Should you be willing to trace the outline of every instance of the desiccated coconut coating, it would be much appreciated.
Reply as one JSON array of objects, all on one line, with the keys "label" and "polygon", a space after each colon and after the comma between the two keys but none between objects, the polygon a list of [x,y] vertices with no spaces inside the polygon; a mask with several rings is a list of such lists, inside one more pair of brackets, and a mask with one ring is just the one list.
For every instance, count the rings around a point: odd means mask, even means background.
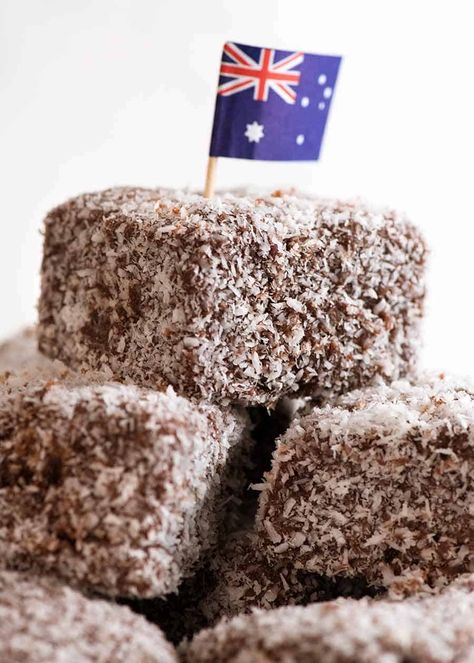
[{"label": "desiccated coconut coating", "polygon": [[[40,353],[38,349],[37,329],[32,327],[23,329],[0,344],[0,394],[4,385],[5,390],[22,389],[34,382],[40,380],[49,380],[67,381],[71,384],[104,384],[104,375],[96,372],[90,371],[79,374],[71,370],[62,362],[58,360],[52,360]],[[164,382],[161,386],[161,390],[165,390],[167,386]]]},{"label": "desiccated coconut coating", "polygon": [[299,568],[328,576],[363,576],[371,584],[387,587],[394,593],[410,593],[427,587],[438,588],[459,574],[473,570],[474,460],[474,388],[460,381],[434,376],[420,379],[414,386],[405,381],[354,392],[340,398],[337,405],[318,409],[294,421],[277,445],[272,468],[262,488],[258,515],[259,529],[268,557],[283,563],[291,560]]},{"label": "desiccated coconut coating", "polygon": [[[34,328],[27,328],[0,343],[0,371],[2,372],[20,369],[26,364],[30,364],[33,360],[41,357],[36,349],[34,339]],[[50,363],[45,357],[44,361]]]},{"label": "desiccated coconut coating", "polygon": [[347,599],[301,607],[284,607],[269,611],[256,611],[250,615],[238,616],[229,621],[223,620],[215,628],[200,632],[189,645],[183,645],[183,663],[451,663],[471,663],[474,659],[474,582],[471,576],[435,596],[413,598],[398,602],[383,600],[362,599],[358,601]]},{"label": "desiccated coconut coating", "polygon": [[213,586],[211,590],[201,601],[199,607],[211,625],[223,616],[230,617],[258,607],[267,609],[281,605],[305,603],[318,600],[318,578],[309,576],[308,587],[304,581],[305,572],[299,572],[290,566],[286,567],[276,564],[270,565],[258,550],[256,536],[251,532],[239,532],[231,536],[227,544],[210,561],[209,575]]},{"label": "desiccated coconut coating", "polygon": [[75,377],[60,381],[36,379],[20,389],[6,381],[0,389],[0,563],[13,568],[34,568],[39,571],[53,573],[78,586],[113,596],[158,596],[174,591],[183,577],[191,573],[203,554],[215,544],[219,527],[228,512],[229,502],[241,490],[244,479],[242,455],[247,453],[246,416],[237,410],[226,409],[204,403],[194,404],[176,395],[172,389],[159,392],[111,383],[104,384],[84,383]]},{"label": "desiccated coconut coating", "polygon": [[194,194],[130,188],[117,188],[77,197],[54,209],[46,218],[39,331],[41,351],[75,368],[109,371],[116,378],[151,387],[163,376],[181,393],[214,401],[271,406],[283,395],[298,392],[329,396],[369,384],[376,375],[391,380],[407,374],[416,364],[418,325],[423,306],[425,246],[417,230],[403,217],[392,211],[377,212],[362,204],[282,195],[260,197],[225,194],[209,200]]},{"label": "desiccated coconut coating", "polygon": [[49,359],[38,352],[37,345],[36,330],[33,328],[25,328],[10,338],[0,344],[0,374],[14,372],[18,373],[26,370],[30,372],[39,372],[44,370],[51,374],[54,370],[54,366],[61,366],[60,362],[53,362]]},{"label": "desiccated coconut coating", "polygon": [[247,613],[256,608],[270,609],[285,605],[304,605],[314,602],[325,601],[344,596],[354,598],[379,595],[379,590],[367,586],[362,578],[326,578],[293,567],[291,563],[285,565],[268,562],[258,546],[258,540],[253,530],[244,530],[228,535],[227,541],[222,543],[195,574],[182,583],[175,594],[162,598],[134,600],[125,601],[132,609],[159,626],[171,642],[179,644],[185,637],[189,639],[202,629],[213,625],[222,618]]},{"label": "desiccated coconut coating", "polygon": [[249,612],[255,608],[269,609],[287,605],[304,605],[345,595],[359,597],[370,592],[365,583],[358,579],[328,579],[295,567],[290,561],[286,564],[269,563],[259,548],[259,539],[252,530],[234,533],[225,544],[209,561],[207,570],[208,592],[199,602],[198,609],[206,617],[208,624],[213,624],[220,618]]},{"label": "desiccated coconut coating", "polygon": [[354,598],[378,595],[378,591],[368,587],[364,580],[357,578],[325,578],[294,568],[290,563],[285,566],[268,562],[258,548],[255,534],[248,530],[231,534],[226,543],[218,547],[214,553],[196,573],[181,584],[176,593],[163,598],[132,600],[128,599],[123,602],[132,609],[160,627],[170,641],[177,645],[185,638],[190,639],[202,629],[214,625],[222,618],[250,612],[256,608],[270,609],[286,605],[304,605],[314,602],[325,601],[344,596]]},{"label": "desiccated coconut coating", "polygon": [[79,593],[48,578],[35,578],[18,573],[0,572],[0,661],[7,663],[177,663],[177,657],[173,647],[167,642],[160,630],[125,608],[99,600],[89,600]]}]

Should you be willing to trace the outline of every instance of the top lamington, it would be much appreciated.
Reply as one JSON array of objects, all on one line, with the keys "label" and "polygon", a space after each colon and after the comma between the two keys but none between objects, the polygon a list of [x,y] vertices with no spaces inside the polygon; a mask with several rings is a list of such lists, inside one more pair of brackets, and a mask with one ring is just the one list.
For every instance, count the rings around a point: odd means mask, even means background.
[{"label": "top lamington", "polygon": [[195,194],[157,189],[118,188],[79,196],[54,209],[46,218],[39,334],[40,349],[48,356],[60,359],[73,368],[104,371],[115,379],[150,386],[165,379],[180,393],[223,403],[264,404],[270,407],[283,395],[297,393],[327,398],[370,383],[378,376],[389,381],[411,373],[416,363],[419,323],[423,308],[425,245],[416,228],[404,217],[392,211],[373,210],[362,203],[318,199],[276,192],[265,196],[235,193],[207,199]]}]

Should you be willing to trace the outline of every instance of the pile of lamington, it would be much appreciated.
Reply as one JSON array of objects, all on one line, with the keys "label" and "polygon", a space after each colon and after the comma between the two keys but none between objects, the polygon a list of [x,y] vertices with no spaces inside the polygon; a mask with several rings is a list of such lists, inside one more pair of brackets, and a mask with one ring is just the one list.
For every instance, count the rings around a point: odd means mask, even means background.
[{"label": "pile of lamington", "polygon": [[227,194],[208,200],[193,194],[119,187],[78,197],[54,209],[46,218],[38,327],[3,344],[0,358],[0,661],[54,661],[319,662],[474,661],[474,533],[474,388],[464,381],[416,373],[420,321],[423,312],[425,245],[417,230],[403,217],[391,211],[375,211],[361,204],[309,198],[279,191],[267,196]]}]

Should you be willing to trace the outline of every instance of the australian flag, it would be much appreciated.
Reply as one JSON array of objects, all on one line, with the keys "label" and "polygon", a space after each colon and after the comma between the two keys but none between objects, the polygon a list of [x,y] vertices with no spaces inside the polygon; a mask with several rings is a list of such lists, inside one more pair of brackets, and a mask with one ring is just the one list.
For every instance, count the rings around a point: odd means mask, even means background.
[{"label": "australian flag", "polygon": [[210,156],[218,156],[262,160],[318,160],[325,127],[341,61],[341,57],[283,51],[227,42],[223,49],[210,150]]}]

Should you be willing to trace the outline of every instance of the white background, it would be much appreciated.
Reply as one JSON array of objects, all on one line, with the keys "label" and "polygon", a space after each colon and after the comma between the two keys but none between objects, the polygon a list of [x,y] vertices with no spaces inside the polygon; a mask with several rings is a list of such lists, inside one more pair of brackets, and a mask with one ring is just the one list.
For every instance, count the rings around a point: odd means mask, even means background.
[{"label": "white background", "polygon": [[474,355],[471,348],[474,217],[472,188],[474,148],[474,117],[473,82],[474,46],[470,2],[459,0],[434,1],[322,0],[0,0],[0,173],[1,212],[0,253],[0,337],[34,319],[41,251],[41,218],[50,207],[80,192],[122,183],[198,187],[203,183],[220,53],[224,40],[345,56],[327,130],[320,163],[294,164],[220,160],[218,186],[247,184],[270,186],[295,185],[326,195],[357,196],[403,209],[422,227],[432,249],[423,363],[436,368],[474,374]]}]

